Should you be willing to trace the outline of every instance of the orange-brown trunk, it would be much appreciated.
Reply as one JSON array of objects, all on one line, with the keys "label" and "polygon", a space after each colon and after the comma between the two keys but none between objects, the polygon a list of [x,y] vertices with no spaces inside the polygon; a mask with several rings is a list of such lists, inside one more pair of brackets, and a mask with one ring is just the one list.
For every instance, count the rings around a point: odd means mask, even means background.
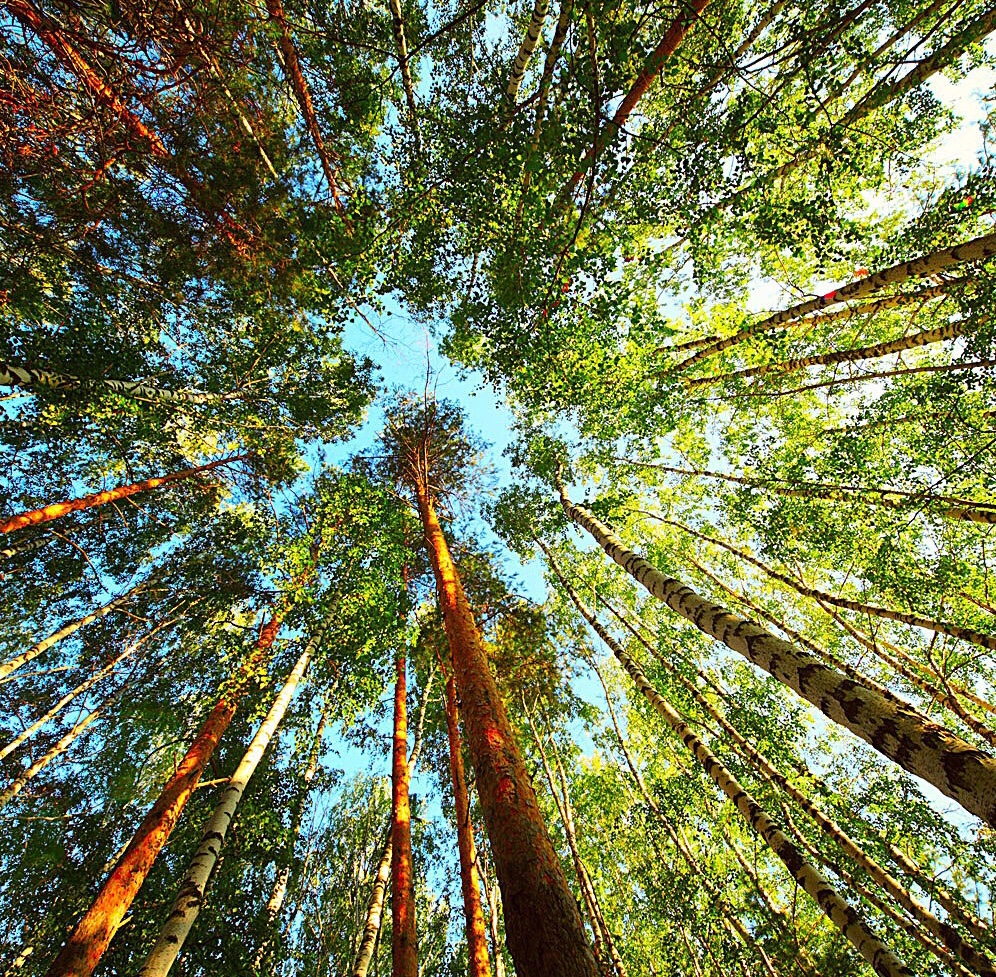
[{"label": "orange-brown trunk", "polygon": [[502,895],[507,943],[519,977],[598,977],[598,970],[576,905],[552,845],[506,711],[496,685],[465,594],[425,486],[417,486],[419,510],[429,548],[463,710],[469,747]]},{"label": "orange-brown trunk", "polygon": [[281,625],[282,615],[277,612],[262,628],[253,652],[240,669],[233,688],[220,697],[192,744],[97,895],[47,972],[46,977],[90,977],[141,887],[155,860],[174,828],[208,761],[234,716],[238,701],[247,684],[247,680],[268,656]]},{"label": "orange-brown trunk", "polygon": [[97,101],[111,110],[134,136],[148,143],[151,152],[157,157],[166,158],[169,154],[161,139],[124,105],[117,95],[102,79],[82,55],[65,37],[60,29],[27,0],[5,0],[6,9],[21,25],[33,31],[54,54],[61,63],[78,77],[84,86]]},{"label": "orange-brown trunk", "polygon": [[178,472],[126,485],[110,490],[92,494],[75,500],[68,500],[55,503],[11,517],[0,523],[0,533],[6,533],[23,528],[55,520],[75,511],[86,510],[135,495],[158,487],[162,485],[182,480],[243,459],[244,455],[231,458],[222,459],[203,465],[194,467]]},{"label": "orange-brown trunk", "polygon": [[413,861],[412,854],[409,791],[409,770],[407,750],[407,715],[406,660],[404,651],[400,651],[397,660],[397,674],[395,698],[392,777],[392,943],[393,977],[418,977],[415,909],[413,893]]},{"label": "orange-brown trunk", "polygon": [[[617,108],[612,118],[584,158],[582,162],[593,166],[595,159],[628,120],[631,113],[659,73],[664,63],[680,45],[696,17],[703,12],[710,0],[692,0],[688,10],[681,12],[671,25],[658,45],[649,57],[643,69]],[[584,175],[583,169],[574,173],[561,197],[574,192]]]},{"label": "orange-brown trunk", "polygon": [[469,977],[490,977],[491,972],[487,946],[487,939],[476,863],[477,859],[473,828],[470,818],[469,803],[461,748],[455,678],[451,671],[446,683],[446,709],[451,775],[453,783],[457,832],[469,959]]}]

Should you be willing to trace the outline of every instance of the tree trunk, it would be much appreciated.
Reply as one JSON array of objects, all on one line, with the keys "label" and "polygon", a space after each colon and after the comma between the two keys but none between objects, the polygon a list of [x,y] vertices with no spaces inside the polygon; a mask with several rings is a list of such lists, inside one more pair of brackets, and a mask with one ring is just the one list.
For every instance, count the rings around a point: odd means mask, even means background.
[{"label": "tree trunk", "polygon": [[55,55],[61,64],[75,75],[95,100],[113,112],[133,137],[147,144],[153,155],[160,158],[166,158],[170,155],[159,137],[128,109],[114,91],[103,81],[86,60],[64,35],[60,26],[51,20],[28,0],[5,0],[6,9],[23,27],[34,32]]},{"label": "tree trunk", "polygon": [[419,510],[433,567],[463,710],[471,755],[502,894],[508,945],[519,977],[598,977],[598,970],[575,902],[547,833],[534,792],[464,592],[425,485],[416,486]]},{"label": "tree trunk", "polygon": [[[38,537],[0,549],[0,559],[5,559],[27,554],[41,549],[54,542],[55,537],[51,535],[42,535]],[[0,581],[4,575],[0,572]]]},{"label": "tree trunk", "polygon": [[310,641],[286,679],[238,766],[221,793],[221,797],[203,830],[200,843],[181,883],[170,914],[155,945],[139,972],[139,977],[165,977],[182,949],[194,925],[204,901],[207,886],[219,858],[228,830],[247,786],[262,759],[272,737],[280,723],[320,641],[317,634]]},{"label": "tree trunk", "polygon": [[8,676],[61,641],[87,625],[100,619],[112,612],[125,608],[144,587],[144,584],[140,584],[127,592],[81,618],[68,624],[20,654],[0,665],[0,686],[10,680]]},{"label": "tree trunk", "polygon": [[812,656],[761,628],[700,597],[692,589],[665,575],[626,547],[619,538],[586,510],[571,503],[561,487],[562,504],[569,519],[587,530],[608,555],[651,593],[703,631],[723,643],[807,699],[833,721],[848,728],[886,756],[927,781],[991,825],[996,826],[996,760],[973,747],[941,726],[925,722],[918,714],[841,675]]},{"label": "tree trunk", "polygon": [[732,380],[762,377],[773,373],[783,375],[812,367],[855,362],[876,358],[960,337],[972,324],[963,319],[932,329],[865,347],[843,350],[748,368],[727,374],[695,378],[687,381],[687,386],[692,387],[722,383]]},{"label": "tree trunk", "polygon": [[409,119],[412,126],[417,157],[421,157],[423,153],[423,148],[409,58],[403,13],[399,0],[388,0],[388,4],[391,15],[393,32],[400,71],[408,109]]},{"label": "tree trunk", "polygon": [[456,823],[469,960],[468,977],[490,977],[491,972],[487,946],[487,939],[476,863],[477,856],[461,747],[455,679],[452,671],[446,679],[446,714],[451,777],[453,786]]},{"label": "tree trunk", "polygon": [[147,640],[161,628],[157,627],[150,633],[126,646],[123,652],[57,701],[53,706],[0,750],[0,761],[26,741],[73,702],[113,672],[118,666],[129,658],[143,646]]},{"label": "tree trunk", "polygon": [[858,912],[844,901],[788,837],[771,820],[760,806],[674,709],[650,683],[639,666],[599,623],[593,613],[586,608],[551,557],[551,565],[565,590],[594,631],[610,649],[649,702],[699,762],[708,775],[732,802],[740,814],[764,840],[794,878],[816,902],[826,915],[878,974],[890,977],[911,977],[911,971],[869,929]]},{"label": "tree trunk", "polygon": [[596,137],[594,146],[585,154],[578,168],[559,195],[555,204],[555,210],[574,192],[588,167],[595,165],[598,156],[611,142],[626,123],[638,103],[662,69],[665,62],[677,49],[693,24],[708,5],[709,0],[691,0],[687,7],[671,24],[658,45],[648,58],[642,70],[617,108],[611,119]]},{"label": "tree trunk", "polygon": [[[327,720],[330,696],[327,696],[325,705],[320,716],[302,780],[302,785],[292,814],[287,855],[289,861],[277,870],[273,887],[266,906],[267,932],[271,932],[281,912],[288,888],[295,849],[302,827],[305,809],[311,786],[318,769],[323,735]],[[255,971],[261,974],[264,960],[270,945],[269,938],[264,938],[256,954]]]},{"label": "tree trunk", "polygon": [[600,933],[611,967],[606,967],[607,972],[614,973],[619,977],[627,977],[624,965],[602,911],[596,890],[583,860],[577,840],[577,832],[566,777],[556,744],[551,733],[549,738],[558,774],[560,786],[559,795],[543,744],[523,697],[523,707],[536,742],[554,801],[560,814],[578,877],[579,885],[589,910],[593,932]]},{"label": "tree trunk", "polygon": [[69,749],[76,740],[80,738],[89,726],[100,717],[122,694],[126,687],[122,686],[80,720],[41,756],[22,772],[0,792],[0,811],[43,769]]},{"label": "tree trunk", "polygon": [[511,70],[506,92],[507,97],[512,105],[516,102],[525,71],[536,47],[549,9],[549,0],[535,0],[529,25],[521,43]]},{"label": "tree trunk", "polygon": [[785,497],[814,498],[831,501],[854,500],[867,504],[893,508],[937,502],[945,503],[945,507],[938,510],[940,515],[950,519],[972,521],[987,524],[996,523],[996,503],[965,499],[944,495],[937,495],[927,490],[916,492],[898,489],[822,483],[800,482],[795,487],[770,480],[766,481],[699,469],[686,469],[654,463],[637,462],[614,456],[613,460],[633,467],[648,468],[684,476],[710,478],[766,490]]},{"label": "tree trunk", "polygon": [[417,937],[413,883],[413,863],[411,841],[407,731],[406,656],[403,648],[397,653],[394,713],[392,782],[392,943],[393,977],[418,977]]},{"label": "tree trunk", "polygon": [[[869,876],[932,934],[940,939],[979,974],[994,977],[993,965],[986,956],[969,945],[955,928],[941,920],[914,899],[908,890],[865,850],[863,846],[828,816],[787,777],[776,769],[726,718],[709,700],[696,685],[676,669],[670,672],[680,682],[698,704],[727,734],[740,752],[769,784],[785,791],[828,837],[832,838]],[[983,924],[929,880],[916,864],[906,859],[903,867],[924,891],[932,893],[947,911],[981,939],[989,940],[991,935]],[[632,772],[644,795],[649,796],[638,772],[630,759],[614,716],[604,679],[595,667],[606,694],[615,729]],[[610,606],[611,610],[646,649],[661,661],[662,657],[627,620]],[[696,674],[722,698],[723,692],[711,678],[700,669]]]},{"label": "tree trunk", "polygon": [[956,625],[889,608],[838,597],[810,587],[779,572],[741,550],[724,541],[712,538],[680,523],[655,516],[660,521],[680,529],[692,536],[725,549],[761,570],[770,577],[790,587],[803,596],[809,597],[818,603],[824,603],[852,610],[915,627],[920,627],[967,641],[992,650],[996,650],[996,637]]},{"label": "tree trunk", "polygon": [[[371,961],[375,956],[380,933],[385,896],[391,880],[393,827],[393,817],[389,817],[387,826],[385,841],[369,902],[362,936],[351,973],[353,977],[366,977]],[[408,760],[408,778],[413,775],[422,748],[424,724],[430,691],[435,674],[434,668],[427,681],[423,694],[414,744]]]},{"label": "tree trunk", "polygon": [[339,196],[338,176],[332,163],[331,156],[324,143],[308,85],[302,71],[281,0],[266,0],[266,7],[269,17],[279,31],[279,44],[285,76],[290,83],[310,136],[318,156],[337,210],[341,213],[344,209]]},{"label": "tree trunk", "polygon": [[366,977],[380,930],[385,896],[391,879],[393,822],[388,828],[387,835],[375,878],[374,885],[369,904],[362,938],[352,972],[352,977]]},{"label": "tree trunk", "polygon": [[[699,220],[704,222],[714,215],[723,211],[752,191],[783,179],[804,163],[814,158],[831,134],[851,129],[874,111],[896,100],[934,75],[956,62],[967,49],[996,29],[996,10],[986,10],[958,31],[950,40],[932,55],[917,64],[914,69],[895,82],[878,84],[863,97],[814,144],[800,149],[786,162],[760,176],[748,185],[742,187],[710,208]],[[816,117],[812,116],[801,124],[805,128]]]},{"label": "tree trunk", "polygon": [[76,376],[41,369],[18,366],[8,362],[0,361],[0,386],[15,386],[30,390],[37,388],[67,391],[79,390],[89,384],[98,389],[105,389],[109,392],[133,399],[172,404],[187,404],[194,405],[215,404],[226,399],[233,399],[231,395],[212,394],[193,390],[169,390],[153,386],[140,381],[131,381],[103,378],[89,380]]},{"label": "tree trunk", "polygon": [[983,260],[996,255],[996,232],[951,247],[940,249],[926,256],[901,263],[770,316],[747,328],[697,352],[674,368],[674,372],[681,372],[702,361],[713,356],[751,336],[774,329],[833,304],[869,296],[890,285],[899,284],[911,278],[922,278],[934,275],[953,265]]},{"label": "tree trunk", "polygon": [[247,455],[238,455],[162,476],[153,478],[71,500],[55,503],[8,518],[0,523],[0,533],[6,533],[29,526],[48,522],[62,517],[71,512],[87,510],[185,479],[205,473],[221,466],[232,464],[246,459]]},{"label": "tree trunk", "polygon": [[269,660],[282,620],[282,612],[276,612],[262,628],[253,651],[239,670],[229,690],[222,694],[181,761],[98,893],[47,972],[46,977],[88,977],[95,969],[177,822],[206,765],[235,714],[237,705],[251,678]]}]

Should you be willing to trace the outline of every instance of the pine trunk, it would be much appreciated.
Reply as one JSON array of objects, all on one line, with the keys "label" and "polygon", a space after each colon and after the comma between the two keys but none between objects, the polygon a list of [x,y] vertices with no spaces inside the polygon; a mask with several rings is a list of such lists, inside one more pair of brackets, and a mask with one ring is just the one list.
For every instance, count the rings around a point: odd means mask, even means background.
[{"label": "pine trunk", "polygon": [[101,888],[95,899],[48,970],[46,977],[88,977],[95,969],[176,824],[206,765],[235,714],[238,702],[253,674],[269,660],[282,620],[281,613],[275,613],[262,628],[253,651],[239,670],[232,688],[220,697],[190,747]]},{"label": "pine trunk", "polygon": [[454,802],[467,939],[469,964],[468,971],[469,977],[490,977],[491,971],[487,946],[487,938],[477,870],[477,855],[461,747],[455,679],[451,671],[446,681],[446,714],[451,777],[453,784]]},{"label": "pine trunk", "polygon": [[231,823],[247,786],[262,759],[272,737],[283,718],[294,694],[309,665],[319,641],[317,635],[310,642],[287,677],[282,688],[252,740],[243,758],[221,793],[221,798],[203,830],[201,840],[180,886],[170,914],[160,933],[156,944],[139,972],[139,977],[165,977],[181,951],[195,923],[204,901],[207,885],[218,861]]},{"label": "pine trunk", "polygon": [[246,455],[238,455],[162,476],[118,487],[114,489],[92,494],[79,499],[58,502],[8,518],[0,523],[0,534],[55,520],[75,511],[83,511],[117,501],[164,485],[173,483],[202,474],[222,466],[245,460]]},{"label": "pine trunk", "polygon": [[321,164],[337,209],[341,212],[345,209],[340,200],[338,178],[329,152],[324,143],[308,85],[302,71],[297,53],[281,1],[282,0],[266,0],[266,8],[269,16],[279,31],[279,46],[285,75],[290,83]]},{"label": "pine trunk", "polygon": [[829,719],[851,730],[888,758],[926,780],[991,825],[996,826],[996,761],[940,726],[926,722],[918,714],[841,675],[804,651],[699,596],[690,588],[667,576],[627,548],[618,537],[586,510],[573,504],[561,489],[564,509],[569,519],[586,529],[607,554],[651,593],[705,633],[718,640],[789,687],[822,711]]},{"label": "pine trunk", "polygon": [[594,145],[583,158],[579,167],[557,198],[555,209],[574,192],[588,168],[594,166],[600,153],[608,146],[628,120],[634,109],[661,71],[665,62],[674,54],[695,21],[708,6],[709,0],[692,0],[671,24],[658,45],[648,58],[642,70],[617,108],[611,119],[597,136]]},{"label": "pine trunk", "polygon": [[159,137],[153,132],[132,112],[127,108],[118,96],[100,77],[76,48],[65,36],[61,28],[27,0],[5,0],[5,8],[23,27],[35,33],[54,54],[61,64],[76,76],[94,99],[111,111],[134,137],[147,144],[153,155],[165,159],[169,154]]},{"label": "pine trunk", "polygon": [[393,977],[418,977],[416,922],[413,886],[413,863],[411,841],[407,723],[406,657],[402,649],[397,655],[394,712],[392,781],[392,945]]},{"label": "pine trunk", "polygon": [[502,895],[507,942],[519,977],[598,977],[597,967],[577,908],[544,825],[542,815],[456,569],[425,486],[417,486],[418,506],[432,562],[464,715],[471,756]]}]

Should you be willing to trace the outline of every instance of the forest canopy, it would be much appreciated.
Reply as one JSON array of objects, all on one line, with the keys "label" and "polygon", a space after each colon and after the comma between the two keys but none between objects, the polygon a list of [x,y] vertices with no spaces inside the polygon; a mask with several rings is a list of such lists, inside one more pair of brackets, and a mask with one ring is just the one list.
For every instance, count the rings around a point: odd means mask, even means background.
[{"label": "forest canopy", "polygon": [[2,0],[0,31],[0,972],[6,977],[267,975],[286,977],[860,977],[996,977],[996,601],[989,578],[996,513],[996,11],[994,0],[763,0],[433,0],[263,0]]}]

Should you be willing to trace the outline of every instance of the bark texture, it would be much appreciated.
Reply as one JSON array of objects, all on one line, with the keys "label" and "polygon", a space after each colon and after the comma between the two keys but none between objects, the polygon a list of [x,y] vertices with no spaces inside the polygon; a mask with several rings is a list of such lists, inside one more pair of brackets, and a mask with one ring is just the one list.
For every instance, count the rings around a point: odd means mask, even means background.
[{"label": "bark texture", "polygon": [[416,922],[413,886],[413,862],[411,842],[411,823],[407,734],[407,693],[405,652],[401,650],[397,655],[392,760],[392,945],[393,977],[417,977],[418,973]]},{"label": "bark texture", "polygon": [[166,977],[194,926],[204,901],[207,885],[218,861],[231,823],[242,797],[290,703],[318,645],[319,637],[314,636],[290,673],[235,771],[222,791],[220,799],[203,830],[200,843],[187,870],[169,916],[153,949],[139,972],[139,977]]},{"label": "bark texture", "polygon": [[452,671],[446,679],[446,714],[451,778],[453,787],[458,846],[461,869],[461,883],[464,906],[470,977],[490,977],[491,970],[487,946],[487,939],[477,867],[477,855],[462,753],[455,679]]},{"label": "bark texture", "polygon": [[470,751],[502,896],[507,943],[519,977],[598,977],[598,971],[579,913],[546,830],[533,788],[504,706],[493,677],[469,605],[426,488],[417,485],[418,506],[433,567],[464,715]]},{"label": "bark texture", "polygon": [[191,390],[169,390],[141,382],[106,378],[88,380],[77,376],[0,361],[0,386],[13,386],[29,389],[38,388],[67,391],[77,391],[88,384],[131,399],[173,404],[185,404],[194,405],[215,404],[231,397]]},{"label": "bark texture", "polygon": [[833,721],[851,730],[888,758],[926,780],[991,825],[996,826],[996,760],[957,737],[942,726],[926,722],[918,714],[831,669],[815,657],[698,595],[690,588],[667,576],[627,548],[615,534],[585,509],[572,503],[561,489],[565,513],[574,522],[586,529],[606,553],[650,592],[705,633],[712,636],[801,695]]},{"label": "bark texture", "polygon": [[506,92],[508,99],[513,103],[517,100],[518,94],[524,75],[525,71],[538,43],[549,8],[549,0],[535,0],[529,25],[520,45],[511,70]]},{"label": "bark texture", "polygon": [[47,977],[88,977],[95,969],[176,824],[206,765],[235,714],[236,707],[250,676],[269,658],[282,621],[282,615],[277,613],[262,627],[254,649],[240,669],[231,689],[220,697],[190,747],[101,888],[93,902],[84,914],[47,972]]}]

